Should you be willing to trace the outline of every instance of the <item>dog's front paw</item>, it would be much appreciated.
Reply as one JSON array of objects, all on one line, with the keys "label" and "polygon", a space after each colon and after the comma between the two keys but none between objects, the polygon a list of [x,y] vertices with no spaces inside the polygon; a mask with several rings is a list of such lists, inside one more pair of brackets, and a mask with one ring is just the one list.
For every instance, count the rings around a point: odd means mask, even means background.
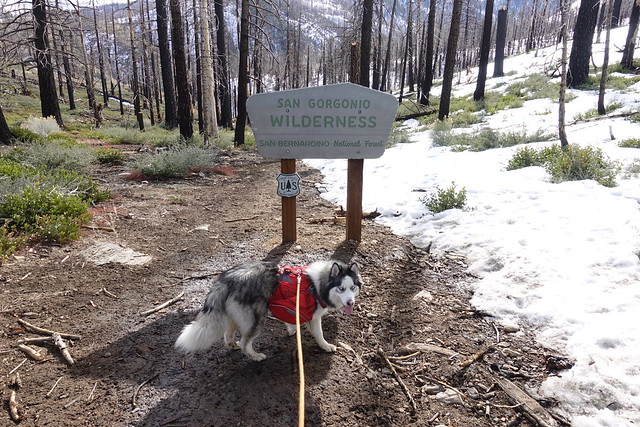
[{"label": "dog's front paw", "polygon": [[321,343],[320,346],[324,351],[329,352],[336,352],[337,348],[337,346],[332,344],[327,343],[325,342],[326,343]]},{"label": "dog's front paw", "polygon": [[289,336],[292,336],[296,334],[296,325],[288,324],[287,322],[286,326],[287,328],[287,332]]},{"label": "dog's front paw", "polygon": [[264,353],[254,353],[250,355],[250,357],[251,359],[258,362],[261,361],[265,360],[267,357]]}]

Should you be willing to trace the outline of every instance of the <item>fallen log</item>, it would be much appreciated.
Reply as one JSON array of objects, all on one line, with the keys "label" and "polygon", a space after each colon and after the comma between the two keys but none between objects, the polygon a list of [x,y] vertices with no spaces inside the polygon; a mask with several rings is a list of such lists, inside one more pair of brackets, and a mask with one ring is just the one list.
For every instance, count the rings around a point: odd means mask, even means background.
[{"label": "fallen log", "polygon": [[559,427],[558,423],[549,412],[545,409],[534,399],[508,379],[496,376],[492,376],[494,380],[511,399],[522,406],[520,406],[527,416],[533,422],[538,426],[543,427]]}]

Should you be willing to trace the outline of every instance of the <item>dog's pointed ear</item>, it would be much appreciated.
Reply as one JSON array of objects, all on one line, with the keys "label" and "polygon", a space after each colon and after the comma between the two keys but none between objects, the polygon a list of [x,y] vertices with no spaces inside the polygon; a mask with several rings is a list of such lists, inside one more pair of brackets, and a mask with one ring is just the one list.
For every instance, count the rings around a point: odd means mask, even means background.
[{"label": "dog's pointed ear", "polygon": [[330,276],[331,277],[338,277],[341,271],[341,267],[338,265],[339,264],[334,262],[331,269]]},{"label": "dog's pointed ear", "polygon": [[359,268],[357,264],[356,263],[353,263],[349,266],[350,272],[351,270],[354,274],[359,275]]}]

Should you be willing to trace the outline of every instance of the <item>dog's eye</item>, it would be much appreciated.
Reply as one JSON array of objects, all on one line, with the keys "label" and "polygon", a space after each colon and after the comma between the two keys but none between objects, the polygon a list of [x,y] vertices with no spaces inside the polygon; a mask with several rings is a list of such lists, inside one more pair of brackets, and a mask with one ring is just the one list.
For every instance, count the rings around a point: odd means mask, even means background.
[{"label": "dog's eye", "polygon": [[356,286],[352,286],[351,289],[352,292],[355,292],[357,287]]},{"label": "dog's eye", "polygon": [[343,286],[341,286],[337,288],[337,291],[341,293],[345,291],[345,287]]}]

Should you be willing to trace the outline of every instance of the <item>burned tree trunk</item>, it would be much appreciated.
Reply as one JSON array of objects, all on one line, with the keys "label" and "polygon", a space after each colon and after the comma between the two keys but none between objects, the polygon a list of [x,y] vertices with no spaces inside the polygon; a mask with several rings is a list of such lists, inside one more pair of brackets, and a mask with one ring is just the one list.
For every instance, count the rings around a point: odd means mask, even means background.
[{"label": "burned tree trunk", "polygon": [[599,0],[582,0],[580,6],[573,33],[573,40],[571,52],[569,60],[569,69],[567,79],[567,83],[569,87],[576,87],[586,82],[588,77],[593,38],[594,33],[597,20]]},{"label": "burned tree trunk", "polygon": [[184,139],[190,139],[193,135],[193,116],[191,98],[188,81],[188,74],[187,70],[182,19],[179,0],[170,0],[171,28],[173,55],[177,87],[178,107],[178,118],[180,134]]},{"label": "burned tree trunk", "polygon": [[635,40],[637,36],[638,27],[640,15],[640,0],[634,0],[631,13],[628,32],[621,62],[622,66],[630,70],[634,68],[633,60],[635,45]]},{"label": "burned tree trunk", "polygon": [[450,103],[457,51],[457,45],[460,32],[460,25],[462,6],[462,0],[453,0],[453,7],[449,35],[447,45],[445,65],[443,77],[443,83],[438,116],[440,121],[449,116]]},{"label": "burned tree trunk", "polygon": [[473,98],[477,101],[484,98],[486,80],[491,40],[492,19],[494,0],[487,0],[486,5],[483,29],[480,51],[480,58],[478,75],[476,89],[475,89]]},{"label": "burned tree trunk", "polygon": [[172,129],[178,125],[175,87],[174,80],[173,68],[168,36],[168,21],[166,0],[156,0],[157,28],[160,59],[160,70],[161,70],[164,98],[165,124]]},{"label": "burned tree trunk", "polygon": [[430,3],[427,22],[427,43],[425,57],[425,65],[424,76],[421,85],[421,93],[419,101],[421,105],[429,105],[429,97],[433,79],[433,66],[434,46],[435,24],[436,4],[436,0],[430,0]]},{"label": "burned tree trunk", "polygon": [[508,10],[505,6],[501,6],[498,10],[496,37],[496,48],[494,64],[494,72],[493,77],[500,77],[504,75],[504,71],[503,68],[505,52],[507,29],[507,18]]},{"label": "burned tree trunk", "polygon": [[53,66],[51,59],[46,32],[47,17],[46,12],[46,0],[33,0],[33,7],[32,12],[34,19],[35,32],[34,43],[34,53],[36,61],[40,93],[41,111],[43,117],[54,117],[59,126],[64,127],[61,114],[56,89]]}]

